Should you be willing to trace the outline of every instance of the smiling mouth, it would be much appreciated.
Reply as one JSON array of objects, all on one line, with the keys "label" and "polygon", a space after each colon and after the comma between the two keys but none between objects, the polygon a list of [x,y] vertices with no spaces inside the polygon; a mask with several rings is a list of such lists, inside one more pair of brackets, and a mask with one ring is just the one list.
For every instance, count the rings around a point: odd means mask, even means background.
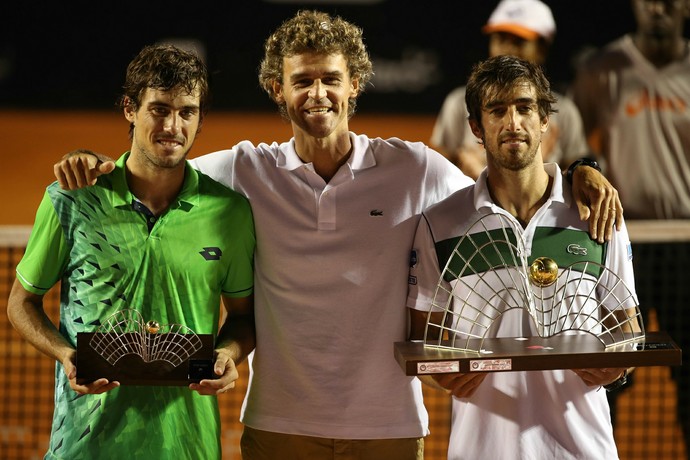
[{"label": "smiling mouth", "polygon": [[307,109],[306,112],[310,114],[324,114],[329,112],[330,110],[329,108],[325,107],[317,107],[319,108],[315,108]]},{"label": "smiling mouth", "polygon": [[183,143],[175,139],[159,139],[156,141],[166,147],[174,147],[181,146],[184,144]]}]

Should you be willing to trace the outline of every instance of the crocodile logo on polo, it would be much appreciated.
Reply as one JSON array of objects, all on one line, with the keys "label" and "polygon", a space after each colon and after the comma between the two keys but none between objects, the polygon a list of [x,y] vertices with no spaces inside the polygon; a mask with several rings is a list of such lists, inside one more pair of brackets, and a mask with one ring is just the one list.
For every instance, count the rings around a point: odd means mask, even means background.
[{"label": "crocodile logo on polo", "polygon": [[199,252],[203,258],[209,261],[214,260],[220,260],[222,253],[221,249],[217,247],[204,247],[204,250]]},{"label": "crocodile logo on polo", "polygon": [[586,256],[587,254],[587,248],[581,246],[577,244],[569,244],[566,249],[568,253],[576,255]]}]

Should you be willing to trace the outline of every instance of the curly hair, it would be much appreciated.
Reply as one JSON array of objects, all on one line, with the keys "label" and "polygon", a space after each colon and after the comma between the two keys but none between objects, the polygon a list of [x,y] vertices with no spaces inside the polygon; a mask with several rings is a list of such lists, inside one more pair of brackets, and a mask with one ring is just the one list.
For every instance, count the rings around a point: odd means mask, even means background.
[{"label": "curly hair", "polygon": [[[293,17],[285,22],[269,36],[264,45],[265,53],[259,68],[259,82],[262,87],[274,101],[278,102],[273,87],[273,82],[283,83],[283,58],[309,52],[328,54],[342,54],[346,59],[350,78],[358,80],[361,92],[373,75],[373,67],[367,50],[363,41],[361,28],[337,16],[333,17],[324,12],[301,10]],[[350,98],[348,115],[350,118],[354,114],[356,106],[356,98]],[[287,117],[285,105],[279,103],[281,114]]]},{"label": "curly hair", "polygon": [[[131,107],[135,110],[139,108],[145,91],[150,88],[163,91],[178,91],[189,94],[199,91],[200,99],[200,110],[202,118],[206,113],[210,104],[210,94],[207,68],[201,58],[196,54],[168,44],[158,44],[145,46],[130,63],[127,68],[125,82],[123,86],[123,93],[119,99],[118,104],[121,108]],[[133,127],[130,125],[130,137]]]},{"label": "curly hair", "polygon": [[465,99],[470,120],[474,120],[483,129],[481,122],[481,112],[490,97],[496,97],[508,91],[518,83],[527,83],[535,88],[540,119],[544,119],[556,111],[553,105],[556,101],[556,97],[552,93],[550,84],[548,80],[540,66],[514,56],[503,55],[490,58],[476,64],[473,68],[467,83]]}]

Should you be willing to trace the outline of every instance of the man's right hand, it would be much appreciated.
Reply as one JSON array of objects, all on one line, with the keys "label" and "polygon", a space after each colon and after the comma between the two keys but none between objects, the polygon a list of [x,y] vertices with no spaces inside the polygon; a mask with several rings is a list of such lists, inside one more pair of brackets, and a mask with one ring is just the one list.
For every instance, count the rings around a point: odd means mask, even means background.
[{"label": "man's right hand", "polygon": [[83,384],[78,384],[76,378],[77,371],[75,363],[76,355],[76,351],[74,351],[66,358],[62,362],[65,374],[69,380],[71,389],[80,395],[91,394],[99,394],[104,393],[120,386],[120,383],[116,381],[110,381],[104,378],[101,378],[89,383]]},{"label": "man's right hand", "polygon": [[61,188],[65,190],[73,190],[90,186],[95,184],[97,179],[100,175],[107,174],[114,170],[115,164],[113,160],[107,157],[100,155],[88,150],[83,150],[79,149],[69,153],[62,158],[59,162],[54,165],[54,173]]}]

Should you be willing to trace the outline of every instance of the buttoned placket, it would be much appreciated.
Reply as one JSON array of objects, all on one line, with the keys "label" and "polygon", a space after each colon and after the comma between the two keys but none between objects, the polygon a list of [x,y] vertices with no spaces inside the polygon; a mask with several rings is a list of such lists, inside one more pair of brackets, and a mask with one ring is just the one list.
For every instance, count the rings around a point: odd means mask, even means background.
[{"label": "buttoned placket", "polygon": [[329,231],[336,229],[337,221],[336,223],[337,188],[344,183],[353,180],[352,173],[348,165],[343,165],[336,173],[331,180],[327,184],[314,170],[313,165],[310,163],[304,165],[305,175],[307,181],[312,188],[316,207],[317,229]]},{"label": "buttoned placket", "polygon": [[132,207],[134,210],[143,214],[146,220],[149,236],[153,230],[155,225],[161,218],[155,216],[144,204],[139,201],[135,199],[132,203]]}]

